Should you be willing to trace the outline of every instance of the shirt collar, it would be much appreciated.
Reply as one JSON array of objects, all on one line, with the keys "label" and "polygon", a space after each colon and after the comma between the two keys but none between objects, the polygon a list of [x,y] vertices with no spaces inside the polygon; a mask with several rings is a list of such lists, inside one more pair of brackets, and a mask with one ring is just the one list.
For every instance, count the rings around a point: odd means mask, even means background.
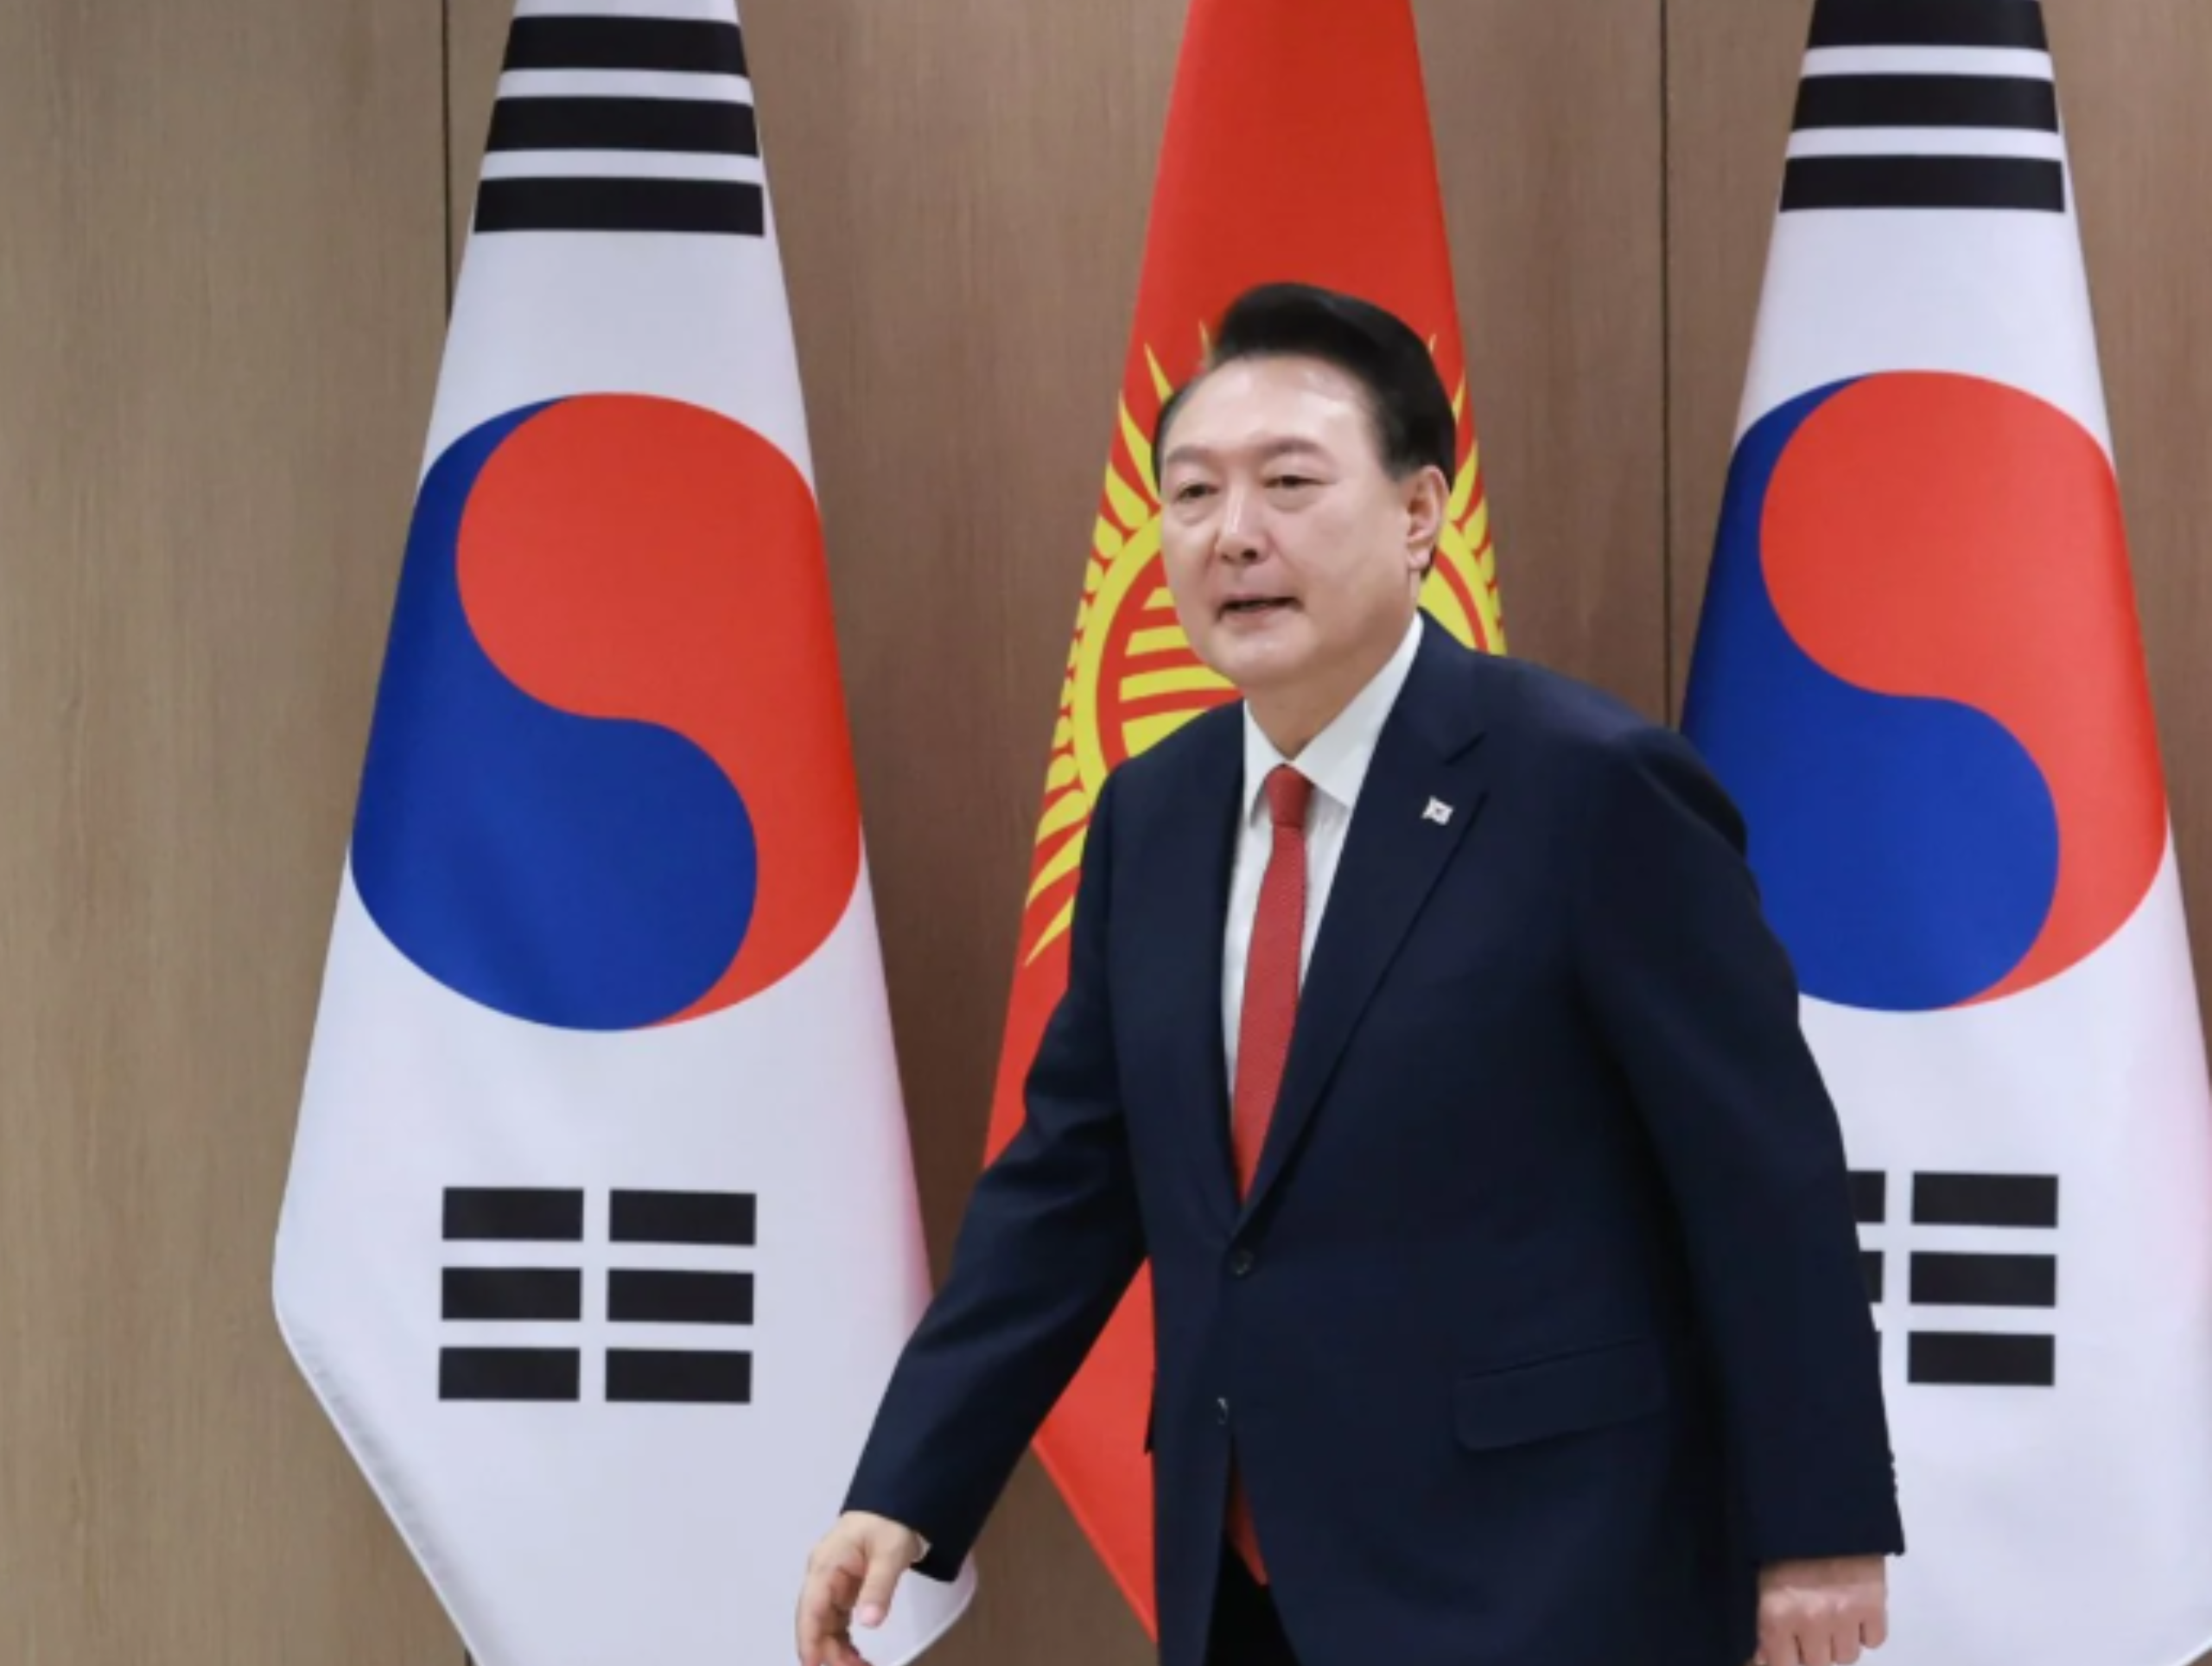
[{"label": "shirt collar", "polygon": [[1247,823],[1264,812],[1262,805],[1265,780],[1274,767],[1290,761],[1323,793],[1349,812],[1354,806],[1383,727],[1411,671],[1424,629],[1418,610],[1401,644],[1387,663],[1322,731],[1293,760],[1285,758],[1260,728],[1247,704],[1243,714],[1244,766],[1243,811]]}]

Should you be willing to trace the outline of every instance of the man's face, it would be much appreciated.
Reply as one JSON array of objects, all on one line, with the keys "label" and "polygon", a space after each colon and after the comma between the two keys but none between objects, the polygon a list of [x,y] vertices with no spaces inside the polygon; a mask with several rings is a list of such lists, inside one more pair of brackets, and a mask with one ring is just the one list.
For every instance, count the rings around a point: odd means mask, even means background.
[{"label": "man's face", "polygon": [[1358,671],[1371,674],[1402,637],[1414,612],[1449,488],[1433,466],[1395,480],[1385,468],[1362,385],[1325,361],[1282,356],[1233,361],[1204,378],[1173,415],[1159,467],[1164,511],[1161,532],[1164,568],[1180,622],[1199,658],[1248,694],[1333,689]]}]

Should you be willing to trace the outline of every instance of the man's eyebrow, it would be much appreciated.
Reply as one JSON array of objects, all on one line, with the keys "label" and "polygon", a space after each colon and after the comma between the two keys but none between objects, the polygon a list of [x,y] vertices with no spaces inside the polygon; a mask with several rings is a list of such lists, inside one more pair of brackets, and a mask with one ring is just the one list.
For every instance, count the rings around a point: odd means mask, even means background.
[{"label": "man's eyebrow", "polygon": [[[1262,461],[1270,461],[1292,453],[1322,454],[1325,449],[1319,442],[1307,437],[1284,436],[1268,439],[1258,444],[1257,452]],[[1194,442],[1186,442],[1172,447],[1159,465],[1163,470],[1180,461],[1212,461],[1217,455],[1214,449]]]}]

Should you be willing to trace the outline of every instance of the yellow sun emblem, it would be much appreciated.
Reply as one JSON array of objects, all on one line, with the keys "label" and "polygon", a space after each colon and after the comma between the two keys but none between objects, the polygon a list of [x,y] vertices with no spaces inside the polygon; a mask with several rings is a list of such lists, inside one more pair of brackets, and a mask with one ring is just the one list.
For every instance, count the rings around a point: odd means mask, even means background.
[{"label": "yellow sun emblem", "polygon": [[[1067,932],[1074,911],[1075,887],[1091,805],[1111,767],[1153,746],[1202,712],[1234,696],[1232,686],[1198,661],[1177,620],[1159,563],[1161,506],[1148,438],[1132,414],[1126,392],[1120,404],[1116,442],[1110,455],[1056,723],[1022,931],[1021,960],[1026,966]],[[1504,647],[1502,613],[1478,450],[1472,444],[1452,484],[1444,530],[1420,602],[1435,620],[1471,647],[1501,653]],[[1146,357],[1154,393],[1164,403],[1173,386],[1148,349]],[[1452,396],[1455,417],[1465,412],[1465,380]]]}]

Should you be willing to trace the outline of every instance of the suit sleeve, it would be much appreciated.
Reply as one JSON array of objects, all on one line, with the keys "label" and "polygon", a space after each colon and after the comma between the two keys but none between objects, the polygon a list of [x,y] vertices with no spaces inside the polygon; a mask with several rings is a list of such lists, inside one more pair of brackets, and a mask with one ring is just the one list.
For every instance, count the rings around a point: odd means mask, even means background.
[{"label": "suit sleeve", "polygon": [[1106,974],[1115,780],[1110,777],[1092,812],[1074,912],[1067,987],[1047,1025],[1025,1084],[1026,1115],[1021,1128],[978,1180],[962,1222],[949,1275],[900,1356],[848,1494],[846,1508],[874,1511],[912,1527],[930,1542],[917,1571],[939,1580],[956,1575],[1028,1442],[1079,1366],[1143,1261],[1145,1250],[1119,1096]]},{"label": "suit sleeve", "polygon": [[1802,1034],[1795,971],[1763,914],[1737,810],[1688,743],[1670,732],[1649,728],[1607,746],[1594,792],[1575,933],[1581,979],[1657,1155],[1684,1234],[1699,1319],[1719,1379],[1729,1465],[1751,1553],[1758,1562],[1903,1550],[1875,1333],[1860,1269],[1840,1122]]}]

